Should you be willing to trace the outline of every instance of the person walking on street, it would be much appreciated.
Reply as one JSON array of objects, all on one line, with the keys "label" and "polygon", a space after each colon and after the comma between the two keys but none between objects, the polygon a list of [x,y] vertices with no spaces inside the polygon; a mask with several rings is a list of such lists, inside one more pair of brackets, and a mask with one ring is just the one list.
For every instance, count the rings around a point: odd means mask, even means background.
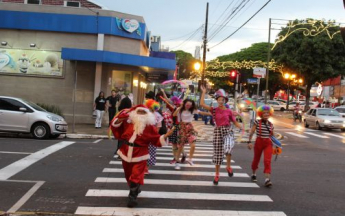
[{"label": "person walking on street", "polygon": [[98,94],[100,95],[96,98],[94,103],[93,106],[94,111],[96,111],[96,115],[95,126],[96,129],[100,129],[102,125],[102,121],[106,106],[106,100],[104,96],[104,92],[102,91]]},{"label": "person walking on street", "polygon": [[118,151],[118,153],[122,159],[122,164],[126,180],[129,187],[129,192],[127,206],[130,207],[134,207],[138,205],[137,196],[141,193],[140,186],[144,184],[144,174],[147,161],[150,157],[148,147],[149,144],[153,145],[157,147],[161,147],[167,144],[165,140],[172,134],[172,129],[163,135],[159,134],[154,125],[156,121],[154,114],[147,108],[142,105],[138,105],[127,112],[122,112],[111,121],[111,129],[116,139],[124,140],[125,142]]},{"label": "person walking on street", "polygon": [[226,108],[225,105],[228,99],[227,98],[225,92],[221,89],[216,92],[216,99],[218,104],[217,108],[210,107],[204,103],[206,90],[203,86],[201,87],[202,93],[200,101],[200,106],[211,112],[214,120],[215,126],[213,138],[213,159],[212,161],[215,166],[215,176],[213,181],[214,185],[218,185],[220,174],[220,167],[223,161],[224,155],[225,153],[226,157],[226,169],[230,178],[233,176],[233,171],[231,167],[231,161],[232,153],[235,142],[234,138],[234,134],[231,128],[231,122],[238,128],[242,128],[242,125],[236,121],[236,118],[234,114],[231,110]]},{"label": "person walking on street", "polygon": [[188,163],[192,166],[194,165],[193,161],[193,157],[195,149],[195,144],[197,137],[197,133],[194,129],[192,122],[193,120],[194,114],[199,114],[206,115],[209,113],[203,112],[202,112],[196,109],[196,106],[194,101],[190,99],[185,99],[183,102],[182,106],[176,109],[173,115],[173,116],[177,117],[179,124],[179,133],[177,139],[177,144],[178,150],[176,155],[175,156],[175,169],[180,169],[180,156],[184,148],[184,146],[189,144],[190,146],[189,158],[185,161]]},{"label": "person walking on street", "polygon": [[248,149],[252,150],[253,146],[251,142],[253,136],[256,130],[256,136],[257,136],[254,147],[254,157],[252,163],[252,169],[253,173],[251,179],[255,183],[257,180],[256,174],[262,153],[264,154],[264,163],[265,185],[267,187],[271,187],[272,183],[270,179],[271,177],[271,160],[273,151],[273,147],[272,142],[270,138],[274,133],[274,127],[272,123],[267,119],[272,116],[274,111],[272,107],[266,105],[262,105],[257,109],[257,113],[261,120],[256,120],[254,126],[251,128],[249,138],[248,145]]},{"label": "person walking on street", "polygon": [[107,105],[109,116],[109,126],[111,121],[113,119],[116,113],[116,105],[117,103],[120,99],[119,95],[117,94],[115,90],[112,90],[111,92],[111,96],[107,97]]},{"label": "person walking on street", "polygon": [[[160,109],[160,104],[156,101],[152,99],[148,99],[150,100],[146,100],[144,105],[154,114],[155,118],[155,123],[154,125],[158,132],[160,132],[160,128],[162,127],[163,116],[157,111]],[[150,166],[154,166],[156,163],[156,154],[157,148],[155,145],[151,144],[149,146],[149,151],[150,157],[147,162],[147,167],[145,171],[145,174],[149,174],[149,168]]]}]

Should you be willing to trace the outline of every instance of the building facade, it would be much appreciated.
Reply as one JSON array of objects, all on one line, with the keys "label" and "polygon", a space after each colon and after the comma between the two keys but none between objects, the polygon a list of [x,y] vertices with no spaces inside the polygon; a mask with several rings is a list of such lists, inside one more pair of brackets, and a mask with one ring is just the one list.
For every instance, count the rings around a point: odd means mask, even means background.
[{"label": "building facade", "polygon": [[[67,121],[71,122],[73,118],[78,123],[92,123],[93,101],[102,90],[107,97],[113,89],[122,92],[132,92],[134,97],[134,104],[139,104],[143,102],[145,94],[150,84],[147,78],[153,74],[164,74],[171,79],[177,62],[172,58],[156,57],[150,56],[150,37],[143,17],[102,9],[96,4],[86,0],[74,1],[50,0],[39,0],[37,4],[29,4],[30,0],[1,0],[0,5],[0,56],[0,95],[19,97],[33,102],[59,106],[62,110]],[[76,3],[69,6],[69,2]]]}]

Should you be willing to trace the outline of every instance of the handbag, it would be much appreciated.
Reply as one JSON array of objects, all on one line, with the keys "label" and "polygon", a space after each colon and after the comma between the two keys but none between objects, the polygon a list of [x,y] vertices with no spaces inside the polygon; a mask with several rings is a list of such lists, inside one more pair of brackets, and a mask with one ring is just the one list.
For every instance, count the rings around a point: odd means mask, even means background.
[{"label": "handbag", "polygon": [[92,116],[95,120],[97,117],[97,111],[95,109],[92,114]]}]

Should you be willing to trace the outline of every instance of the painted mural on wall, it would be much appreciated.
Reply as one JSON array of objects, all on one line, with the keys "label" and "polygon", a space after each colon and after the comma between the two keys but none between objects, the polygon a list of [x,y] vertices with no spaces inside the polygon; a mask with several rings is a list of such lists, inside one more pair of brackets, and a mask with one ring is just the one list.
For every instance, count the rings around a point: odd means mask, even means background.
[{"label": "painted mural on wall", "polygon": [[63,65],[63,61],[61,58],[61,52],[57,52],[34,50],[30,50],[8,49],[0,49],[0,74],[22,75],[41,76],[62,77],[63,75],[62,71]]}]

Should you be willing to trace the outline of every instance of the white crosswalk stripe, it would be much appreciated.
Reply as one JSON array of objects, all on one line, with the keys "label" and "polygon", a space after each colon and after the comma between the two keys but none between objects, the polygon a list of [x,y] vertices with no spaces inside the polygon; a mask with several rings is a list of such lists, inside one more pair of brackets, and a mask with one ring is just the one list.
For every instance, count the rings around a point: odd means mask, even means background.
[{"label": "white crosswalk stripe", "polygon": [[309,132],[304,132],[304,133],[309,135],[314,136],[321,138],[329,138],[329,137],[317,134]]},{"label": "white crosswalk stripe", "polygon": [[345,136],[333,134],[331,133],[322,133],[329,136],[337,137],[343,139],[345,139]]},{"label": "white crosswalk stripe", "polygon": [[[184,171],[166,170],[150,170],[150,173],[153,174],[159,174],[172,175],[176,175],[199,176],[208,176],[212,177],[214,176],[214,172],[206,172],[188,171]],[[103,171],[105,173],[123,173],[123,170],[120,168],[104,168]],[[249,177],[249,175],[245,173],[236,173],[235,171],[234,176],[235,177]],[[221,178],[222,177],[225,177],[229,175],[226,173],[220,173]]]},{"label": "white crosswalk stripe", "polygon": [[301,138],[307,138],[309,137],[293,132],[285,132],[285,133]]},{"label": "white crosswalk stripe", "polygon": [[[91,200],[90,203],[84,200],[83,205],[78,207],[75,213],[77,215],[114,215],[131,216],[135,215],[146,216],[162,215],[173,216],[179,216],[183,215],[194,216],[206,216],[210,215],[217,216],[226,215],[235,216],[287,216],[283,211],[272,211],[266,208],[266,211],[260,211],[260,207],[247,210],[238,209],[236,204],[235,206],[230,202],[257,203],[271,203],[274,201],[267,195],[262,193],[258,184],[251,182],[248,174],[243,172],[241,167],[232,160],[232,167],[234,171],[234,176],[230,179],[224,165],[220,169],[220,180],[217,186],[213,185],[214,169],[212,162],[213,147],[211,142],[199,142],[196,143],[196,148],[193,160],[194,165],[190,166],[188,163],[180,164],[181,170],[174,170],[174,164],[169,164],[172,159],[172,146],[167,146],[157,149],[157,164],[149,170],[150,174],[145,179],[145,183],[138,198],[139,204],[138,208],[127,208],[123,206],[127,202],[129,190],[122,167],[122,161],[112,159],[99,176],[95,178],[94,183],[87,191],[85,195],[85,200]],[[208,141],[212,141],[213,131],[213,127],[207,126],[204,128],[201,134],[208,136]],[[173,204],[175,199],[177,201],[185,200],[185,202],[190,202],[190,206],[185,209]],[[148,201],[156,202],[151,206],[140,206],[141,203],[148,203]],[[230,203],[225,207],[218,207],[217,203],[222,202]],[[194,200],[205,203],[206,200],[208,204],[199,206],[198,202],[194,202]],[[185,151],[188,155],[190,147],[185,145]],[[122,201],[109,202],[110,199],[117,199]],[[91,202],[97,198],[97,205]],[[198,125],[199,133],[202,125]],[[206,128],[207,133],[202,133]]]},{"label": "white crosswalk stripe", "polygon": [[264,211],[240,211],[218,210],[207,210],[209,209],[202,210],[190,209],[192,210],[184,209],[174,209],[152,208],[134,208],[109,207],[78,207],[76,214],[79,215],[112,215],[131,216],[135,215],[146,216],[158,215],[175,216],[187,215],[188,216],[211,216],[209,215],[216,216],[252,216],[286,216],[285,212],[270,211],[272,212]]},{"label": "white crosswalk stripe", "polygon": [[[180,164],[180,167],[184,167],[197,168],[215,168],[215,165],[209,164],[195,164],[192,166],[188,164]],[[160,163],[158,162],[154,165],[157,167],[171,167],[175,166],[173,164],[165,163]],[[109,165],[110,164],[119,165],[122,165],[122,162],[120,161],[110,161]],[[240,166],[232,165],[232,169],[243,169]]]}]

